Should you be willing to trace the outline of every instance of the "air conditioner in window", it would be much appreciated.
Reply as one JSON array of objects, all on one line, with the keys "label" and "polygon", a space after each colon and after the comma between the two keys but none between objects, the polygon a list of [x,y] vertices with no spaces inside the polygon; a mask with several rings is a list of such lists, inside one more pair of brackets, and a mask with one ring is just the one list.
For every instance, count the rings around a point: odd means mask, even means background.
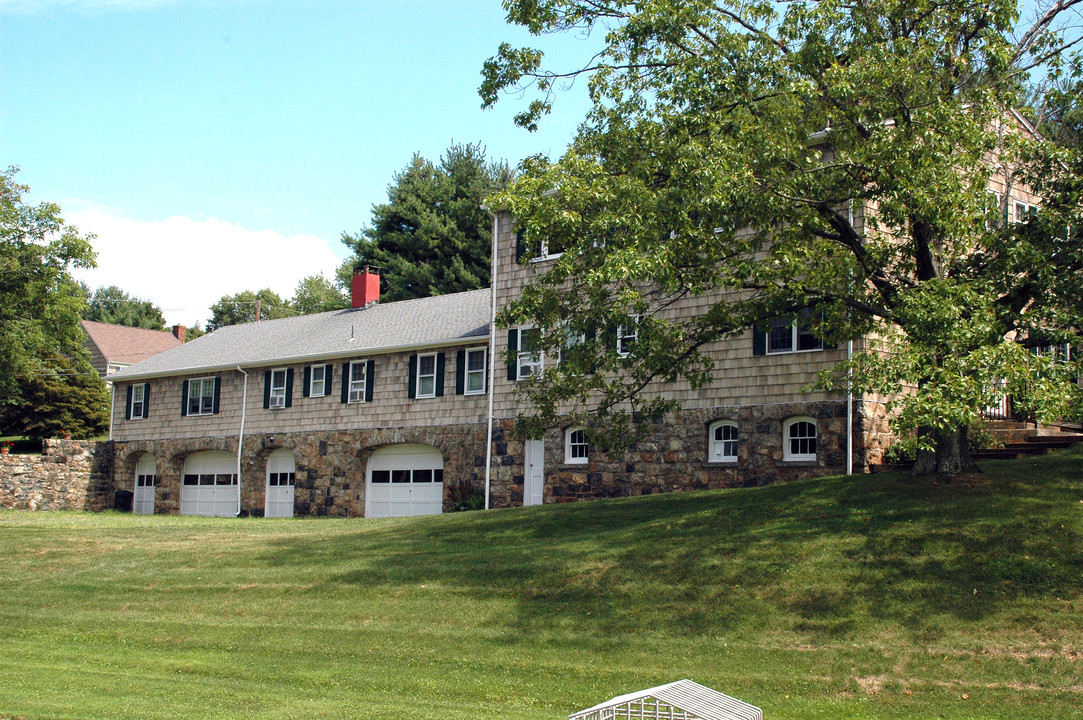
[{"label": "air conditioner in window", "polygon": [[285,408],[285,397],[280,395],[279,396],[271,395],[269,404],[271,408]]}]

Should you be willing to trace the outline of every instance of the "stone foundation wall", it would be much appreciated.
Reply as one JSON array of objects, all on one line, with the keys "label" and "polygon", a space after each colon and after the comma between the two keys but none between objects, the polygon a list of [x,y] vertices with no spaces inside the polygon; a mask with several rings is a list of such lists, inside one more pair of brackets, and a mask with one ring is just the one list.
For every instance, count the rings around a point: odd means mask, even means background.
[{"label": "stone foundation wall", "polygon": [[[682,411],[652,429],[647,437],[622,454],[612,454],[590,451],[588,464],[565,464],[563,431],[553,430],[545,435],[544,503],[561,502],[592,498],[632,496],[676,491],[757,486],[799,479],[841,474],[846,472],[846,402],[840,401],[728,407]],[[494,435],[493,505],[508,506],[522,505],[524,489],[523,443],[512,439],[513,420],[502,421]],[[882,404],[855,401],[853,409],[853,472],[867,472],[869,463],[878,461],[889,434]],[[817,460],[808,462],[783,461],[783,421],[796,416],[811,416],[818,422]],[[740,434],[737,463],[708,462],[708,426],[719,419],[736,422]]]},{"label": "stone foundation wall", "polygon": [[111,474],[112,446],[107,442],[60,440],[44,440],[42,455],[0,455],[0,507],[7,509],[42,510],[101,510],[110,505],[108,494]]},{"label": "stone foundation wall", "polygon": [[[379,448],[403,443],[433,446],[443,455],[445,492],[444,511],[450,511],[458,494],[484,489],[486,425],[482,424],[455,425],[246,435],[241,456],[241,509],[243,514],[264,515],[267,457],[276,450],[284,447],[293,453],[296,467],[294,514],[300,516],[363,516],[365,507],[365,472],[368,457]],[[237,437],[116,442],[116,459],[110,486],[112,492],[133,489],[136,465],[143,453],[154,455],[159,482],[155,498],[155,513],[178,514],[180,506],[180,490],[185,459],[192,453],[211,450],[224,451],[237,455]]]},{"label": "stone foundation wall", "polygon": [[[690,490],[745,487],[844,473],[846,469],[846,402],[841,401],[726,407],[683,411],[651,429],[647,437],[625,452],[608,454],[591,450],[588,464],[565,464],[563,431],[555,429],[545,435],[544,503]],[[484,489],[486,425],[472,424],[246,435],[241,456],[241,513],[258,516],[264,513],[267,457],[282,447],[292,451],[296,463],[295,516],[363,516],[365,509],[366,464],[373,451],[386,446],[405,443],[436,447],[444,458],[444,512],[451,511],[457,497]],[[237,454],[237,437],[117,442],[112,476],[105,497],[132,490],[136,465],[144,452],[153,454],[160,481],[156,492],[155,513],[178,514],[184,461],[191,453],[215,450]],[[494,508],[522,505],[524,490],[524,443],[513,438],[514,419],[501,419],[494,426],[490,503]],[[882,403],[855,401],[853,408],[853,471],[867,473],[869,464],[878,462],[891,437]],[[783,460],[783,422],[797,416],[813,417],[817,424],[817,456],[814,461],[796,462]],[[736,422],[740,436],[736,463],[708,462],[709,426],[718,419]]]}]

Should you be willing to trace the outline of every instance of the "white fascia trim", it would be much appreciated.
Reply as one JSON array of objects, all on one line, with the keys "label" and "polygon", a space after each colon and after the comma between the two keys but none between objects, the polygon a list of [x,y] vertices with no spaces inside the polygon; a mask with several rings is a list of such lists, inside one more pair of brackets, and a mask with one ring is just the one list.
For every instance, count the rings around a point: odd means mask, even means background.
[{"label": "white fascia trim", "polygon": [[487,347],[490,340],[490,333],[452,341],[442,340],[430,343],[372,348],[359,348],[331,353],[322,353],[283,358],[279,357],[256,361],[238,363],[234,362],[211,366],[204,366],[149,373],[128,374],[121,377],[112,376],[113,381],[124,382],[138,380],[198,375],[242,368],[279,368],[286,365],[307,364],[349,358],[371,358],[392,353],[449,348]]}]

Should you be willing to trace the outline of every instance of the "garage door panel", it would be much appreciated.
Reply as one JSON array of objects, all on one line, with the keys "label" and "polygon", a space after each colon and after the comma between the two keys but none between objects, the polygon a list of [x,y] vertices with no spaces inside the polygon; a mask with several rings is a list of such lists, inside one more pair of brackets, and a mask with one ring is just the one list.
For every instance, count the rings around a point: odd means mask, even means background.
[{"label": "garage door panel", "polygon": [[443,463],[441,453],[433,447],[418,445],[398,445],[380,449],[372,454],[368,466],[366,496],[366,517],[392,517],[440,514],[443,509]]}]

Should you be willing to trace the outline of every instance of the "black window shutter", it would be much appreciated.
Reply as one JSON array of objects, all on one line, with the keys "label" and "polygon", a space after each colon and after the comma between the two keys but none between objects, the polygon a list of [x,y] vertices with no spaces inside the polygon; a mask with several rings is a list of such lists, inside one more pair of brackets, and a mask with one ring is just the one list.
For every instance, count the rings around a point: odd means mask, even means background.
[{"label": "black window shutter", "polygon": [[130,421],[132,413],[132,406],[134,386],[129,385],[127,389],[126,398],[126,402],[125,419]]},{"label": "black window shutter", "polygon": [[596,353],[595,344],[597,332],[596,326],[592,324],[586,329],[585,337],[590,353],[590,360],[586,372],[593,375],[596,371]]},{"label": "black window shutter", "polygon": [[[302,397],[310,397],[311,368],[306,366],[304,370],[303,378]],[[326,380],[325,382],[325,394],[326,392]]]},{"label": "black window shutter", "polygon": [[418,358],[416,354],[412,354],[409,359],[408,373],[408,398],[412,399],[416,398],[416,378]]},{"label": "black window shutter", "polygon": [[290,408],[292,405],[292,399],[294,380],[294,369],[291,368],[286,370],[286,380],[285,407]]},{"label": "black window shutter", "polygon": [[333,370],[334,368],[332,364],[325,365],[325,395],[330,395],[332,391]]},{"label": "black window shutter", "polygon": [[371,402],[373,397],[374,381],[374,374],[375,361],[371,359],[366,362],[366,377],[365,398],[366,402]]},{"label": "black window shutter", "polygon": [[351,365],[349,361],[342,364],[342,383],[340,397],[343,404],[347,403],[349,398],[349,391],[350,369]]},{"label": "black window shutter", "polygon": [[212,411],[213,415],[219,413],[220,401],[221,376],[215,377],[214,384],[213,406]]},{"label": "black window shutter", "polygon": [[270,399],[272,376],[272,372],[269,370],[264,372],[264,383],[263,406],[264,409],[268,409],[270,405]]},{"label": "black window shutter", "polygon": [[456,356],[456,389],[455,391],[457,395],[463,395],[465,391],[466,350],[458,350]]},{"label": "black window shutter", "polygon": [[145,382],[144,387],[143,416],[143,418],[149,418],[149,394],[150,384]]},{"label": "black window shutter", "polygon": [[525,232],[521,229],[516,232],[516,253],[515,258],[517,263],[521,261],[522,257],[527,253],[527,244],[525,241]]},{"label": "black window shutter", "polygon": [[518,329],[513,328],[508,330],[508,341],[507,376],[509,381],[515,381],[517,378],[517,358],[519,343],[519,333]]},{"label": "black window shutter", "polygon": [[181,412],[182,416],[187,416],[188,411],[189,380],[182,381],[182,403]]},{"label": "black window shutter", "polygon": [[445,356],[445,353],[437,353],[436,360],[435,396],[439,397],[444,395]]},{"label": "black window shutter", "polygon": [[753,355],[766,355],[767,347],[767,333],[753,327]]}]

